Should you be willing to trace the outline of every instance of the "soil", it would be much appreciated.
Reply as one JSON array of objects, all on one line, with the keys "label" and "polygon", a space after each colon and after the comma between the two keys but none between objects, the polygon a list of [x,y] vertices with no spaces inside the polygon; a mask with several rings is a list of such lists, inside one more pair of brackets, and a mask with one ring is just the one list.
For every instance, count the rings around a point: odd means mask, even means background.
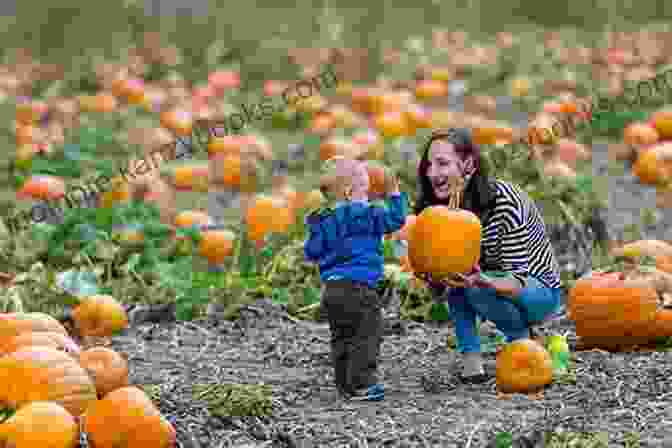
[{"label": "soil", "polygon": [[[380,376],[387,389],[383,402],[348,402],[338,399],[329,362],[329,330],[327,324],[291,320],[281,306],[264,300],[243,310],[239,320],[232,322],[210,317],[191,322],[140,323],[112,340],[112,348],[128,355],[133,385],[159,385],[159,409],[176,425],[180,447],[411,447],[485,447],[500,430],[531,439],[544,431],[607,431],[611,446],[628,446],[623,442],[630,432],[640,433],[641,447],[671,446],[672,430],[668,423],[672,416],[672,356],[668,351],[613,353],[598,351],[574,351],[575,382],[569,377],[555,382],[544,391],[541,400],[521,394],[498,399],[494,377],[494,353],[486,353],[486,369],[493,379],[482,385],[462,385],[454,375],[458,366],[456,353],[447,346],[447,337],[454,334],[452,326],[400,321],[395,312],[399,305],[393,300],[385,311],[386,333],[380,356]],[[269,384],[272,388],[273,413],[266,417],[215,417],[193,396],[192,385],[217,383]],[[570,331],[570,346],[575,349],[573,324],[563,316],[540,327],[541,333]],[[487,337],[494,335],[494,328],[484,322],[481,332]]]}]

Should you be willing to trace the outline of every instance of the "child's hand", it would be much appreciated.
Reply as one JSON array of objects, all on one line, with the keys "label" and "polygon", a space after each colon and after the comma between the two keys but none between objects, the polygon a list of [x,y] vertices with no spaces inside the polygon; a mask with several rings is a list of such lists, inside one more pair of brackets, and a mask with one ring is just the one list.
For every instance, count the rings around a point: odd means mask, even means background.
[{"label": "child's hand", "polygon": [[397,176],[390,170],[386,170],[385,181],[385,190],[388,196],[392,195],[399,194],[399,182]]}]

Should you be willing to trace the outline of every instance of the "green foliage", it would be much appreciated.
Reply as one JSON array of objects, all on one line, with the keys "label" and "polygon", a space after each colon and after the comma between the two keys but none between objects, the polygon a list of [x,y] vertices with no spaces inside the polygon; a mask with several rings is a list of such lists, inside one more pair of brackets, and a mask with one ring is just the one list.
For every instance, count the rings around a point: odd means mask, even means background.
[{"label": "green foliage", "polygon": [[272,395],[272,389],[270,385],[238,384],[212,384],[208,385],[198,384],[193,386],[193,395],[194,399],[205,402],[211,414],[221,417],[246,416],[270,416],[273,410]]}]

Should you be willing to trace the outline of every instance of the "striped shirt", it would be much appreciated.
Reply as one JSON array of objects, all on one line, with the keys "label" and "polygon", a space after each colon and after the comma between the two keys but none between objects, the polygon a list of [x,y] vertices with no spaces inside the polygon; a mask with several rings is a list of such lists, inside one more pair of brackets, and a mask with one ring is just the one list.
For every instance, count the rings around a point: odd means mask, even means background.
[{"label": "striped shirt", "polygon": [[496,193],[494,206],[483,224],[480,267],[484,271],[492,270],[509,272],[525,285],[527,276],[532,276],[551,289],[560,287],[560,269],[546,231],[542,215],[527,193],[518,187],[507,182],[497,180],[492,183]]}]

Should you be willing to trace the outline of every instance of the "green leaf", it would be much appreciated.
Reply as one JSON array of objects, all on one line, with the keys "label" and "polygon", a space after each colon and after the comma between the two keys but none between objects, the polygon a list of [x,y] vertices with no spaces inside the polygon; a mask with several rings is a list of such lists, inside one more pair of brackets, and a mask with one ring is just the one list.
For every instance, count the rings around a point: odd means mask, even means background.
[{"label": "green leaf", "polygon": [[430,313],[431,320],[436,321],[443,322],[449,320],[449,311],[444,303],[433,303],[431,308]]},{"label": "green leaf", "polygon": [[513,445],[513,435],[509,432],[499,432],[495,437],[495,448],[511,448]]}]

